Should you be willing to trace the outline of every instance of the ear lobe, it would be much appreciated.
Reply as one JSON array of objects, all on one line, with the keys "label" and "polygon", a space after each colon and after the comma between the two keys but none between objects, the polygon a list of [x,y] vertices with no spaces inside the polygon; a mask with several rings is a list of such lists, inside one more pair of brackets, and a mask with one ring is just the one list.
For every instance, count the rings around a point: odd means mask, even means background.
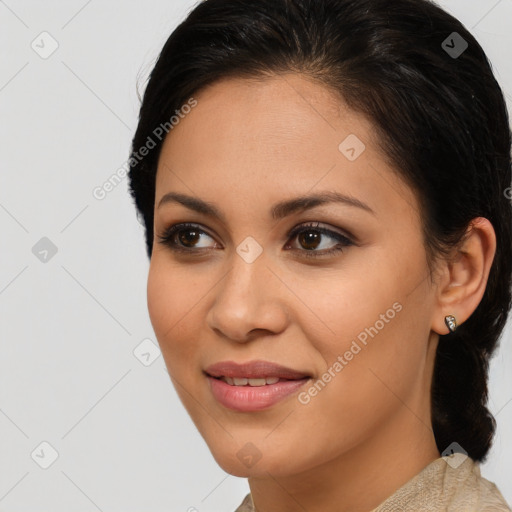
[{"label": "ear lobe", "polygon": [[443,270],[444,274],[438,289],[438,304],[435,310],[435,317],[432,323],[432,330],[441,335],[449,334],[450,330],[445,321],[446,316],[453,315],[459,326],[470,317],[482,299],[485,291],[490,271],[496,250],[496,238],[493,226],[487,218],[479,217],[472,220],[468,227],[465,236],[459,247],[455,248],[452,257],[446,260]]}]

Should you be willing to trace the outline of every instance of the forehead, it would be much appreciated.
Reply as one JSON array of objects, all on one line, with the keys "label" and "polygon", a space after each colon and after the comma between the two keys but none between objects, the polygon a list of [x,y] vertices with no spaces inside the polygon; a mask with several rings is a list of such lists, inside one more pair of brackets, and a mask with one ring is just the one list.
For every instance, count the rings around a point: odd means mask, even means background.
[{"label": "forehead", "polygon": [[[157,178],[157,199],[170,189],[214,200],[220,197],[249,202],[260,196],[277,201],[285,196],[302,195],[312,189],[333,190],[355,196],[360,195],[362,201],[375,204],[390,200],[391,195],[404,196],[404,185],[393,170],[387,167],[377,145],[375,132],[372,125],[364,116],[353,111],[335,93],[319,83],[299,75],[291,74],[256,80],[230,78],[212,84],[194,96],[198,104],[173,128],[165,140],[160,157]],[[383,177],[387,183],[387,188],[382,186]]]},{"label": "forehead", "polygon": [[[220,139],[224,136],[260,138],[268,137],[268,142],[281,143],[281,137],[296,138],[307,136],[311,138],[313,129],[325,138],[328,131],[332,135],[340,129],[332,120],[344,120],[345,125],[352,125],[360,131],[372,132],[372,126],[365,118],[349,109],[340,96],[322,84],[303,75],[291,74],[284,74],[261,78],[227,78],[209,85],[194,96],[199,104],[187,116],[189,129],[206,131]],[[182,131],[178,125],[172,132]],[[216,130],[221,122],[223,130]]]},{"label": "forehead", "polygon": [[200,91],[195,97],[197,105],[176,124],[164,141],[161,160],[165,163],[195,163],[209,159],[212,166],[225,168],[236,164],[241,170],[256,167],[261,171],[266,168],[276,172],[287,167],[286,162],[291,162],[298,173],[297,161],[306,159],[307,165],[323,154],[321,160],[333,163],[340,158],[339,144],[351,134],[357,134],[367,147],[372,145],[373,132],[371,124],[364,118],[351,110],[332,92],[322,85],[299,75],[289,74],[260,79],[230,78],[217,82]]}]

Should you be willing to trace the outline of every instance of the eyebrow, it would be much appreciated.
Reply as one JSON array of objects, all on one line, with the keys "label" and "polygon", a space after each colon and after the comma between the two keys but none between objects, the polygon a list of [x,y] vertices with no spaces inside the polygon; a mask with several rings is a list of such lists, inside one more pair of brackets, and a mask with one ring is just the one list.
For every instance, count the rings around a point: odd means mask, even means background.
[{"label": "eyebrow", "polygon": [[[336,192],[332,191],[325,191],[320,193],[305,196],[301,196],[283,201],[273,205],[270,211],[271,217],[276,220],[284,218],[299,211],[304,211],[320,205],[331,203],[339,203],[361,209],[375,215],[377,214],[366,204],[354,197]],[[162,197],[159,202],[157,208],[169,203],[178,203],[189,209],[205,215],[216,218],[226,223],[225,215],[213,204],[198,198],[175,192],[169,192]]]}]

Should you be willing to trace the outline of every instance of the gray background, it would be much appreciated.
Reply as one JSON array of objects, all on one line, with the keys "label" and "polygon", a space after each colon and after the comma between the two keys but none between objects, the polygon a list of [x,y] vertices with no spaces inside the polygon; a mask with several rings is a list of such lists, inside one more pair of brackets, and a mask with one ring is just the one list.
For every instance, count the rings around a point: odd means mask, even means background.
[{"label": "gray background", "polygon": [[[233,511],[248,491],[247,481],[229,475],[219,468],[178,400],[157,349],[146,306],[147,259],[141,226],[128,195],[126,178],[100,201],[92,193],[125,163],[138,114],[137,81],[143,90],[144,81],[169,33],[196,2],[186,0],[131,2],[117,0],[27,1],[0,0],[0,159],[0,218],[1,240],[0,290],[1,344],[0,371],[0,510],[6,512],[143,511]],[[444,0],[440,4],[461,20],[482,44],[507,95],[508,107],[512,107],[512,0]],[[496,484],[512,504],[512,339],[510,322],[499,352],[492,362],[490,408],[497,418],[498,432],[489,461],[482,466],[482,474]],[[59,47],[49,56],[53,44]]]}]

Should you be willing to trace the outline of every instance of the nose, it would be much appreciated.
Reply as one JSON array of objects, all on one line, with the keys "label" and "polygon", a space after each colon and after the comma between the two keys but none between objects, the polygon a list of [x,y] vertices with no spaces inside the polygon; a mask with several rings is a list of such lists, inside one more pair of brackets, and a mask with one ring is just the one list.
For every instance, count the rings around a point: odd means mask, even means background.
[{"label": "nose", "polygon": [[223,337],[241,343],[247,342],[259,336],[280,333],[285,329],[288,321],[288,313],[285,306],[285,298],[284,285],[269,268],[264,251],[254,262],[248,263],[236,253],[233,255],[231,268],[214,289],[217,294],[207,314],[207,322],[210,328]]}]

